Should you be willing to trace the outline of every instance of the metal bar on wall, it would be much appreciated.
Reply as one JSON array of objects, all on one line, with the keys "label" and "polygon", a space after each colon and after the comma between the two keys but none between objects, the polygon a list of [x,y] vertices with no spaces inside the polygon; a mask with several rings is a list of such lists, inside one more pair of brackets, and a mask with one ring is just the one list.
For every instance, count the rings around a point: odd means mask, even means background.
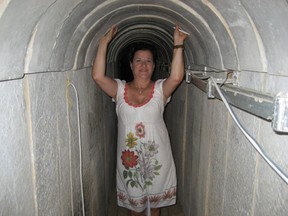
[{"label": "metal bar on wall", "polygon": [[[224,91],[228,101],[231,105],[249,113],[262,118],[263,119],[268,121],[272,121],[273,113],[273,96],[264,94],[258,92],[237,87],[233,86],[224,85],[220,88]],[[190,79],[193,84],[204,92],[208,93],[208,82],[196,77],[197,76],[192,76]],[[220,96],[213,86],[212,87],[213,96],[218,99],[221,100]]]}]

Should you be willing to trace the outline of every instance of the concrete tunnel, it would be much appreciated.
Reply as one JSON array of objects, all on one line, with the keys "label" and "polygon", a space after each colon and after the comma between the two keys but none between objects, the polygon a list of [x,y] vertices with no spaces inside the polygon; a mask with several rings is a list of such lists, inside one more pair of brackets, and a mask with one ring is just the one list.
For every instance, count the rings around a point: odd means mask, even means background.
[{"label": "concrete tunnel", "polygon": [[[218,1],[200,0],[144,0],[84,0],[1,0],[0,5],[0,150],[1,159],[0,168],[0,215],[6,216],[19,215],[91,215],[104,216],[108,214],[115,192],[115,160],[117,125],[115,105],[109,97],[102,93],[91,78],[91,69],[99,39],[113,23],[119,25],[119,32],[109,46],[107,58],[107,74],[115,78],[127,79],[127,65],[126,58],[128,48],[136,42],[143,41],[154,45],[158,52],[158,60],[154,78],[168,77],[173,43],[173,26],[177,23],[190,34],[185,42],[185,75],[183,82],[173,95],[171,102],[166,106],[165,119],[169,132],[177,170],[178,185],[177,200],[185,216],[238,216],[242,215],[269,216],[288,216],[288,187],[287,183],[288,163],[287,109],[288,75],[288,3],[284,0],[222,0]],[[253,145],[253,140],[258,143],[259,149]]]}]

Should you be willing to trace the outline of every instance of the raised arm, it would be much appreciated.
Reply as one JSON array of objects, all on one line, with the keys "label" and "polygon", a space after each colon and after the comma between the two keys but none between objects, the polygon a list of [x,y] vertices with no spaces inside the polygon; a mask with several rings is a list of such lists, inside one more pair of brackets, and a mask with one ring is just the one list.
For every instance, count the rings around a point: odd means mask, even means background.
[{"label": "raised arm", "polygon": [[182,81],[184,76],[184,58],[183,54],[184,46],[184,41],[188,35],[178,30],[180,26],[176,25],[173,37],[174,41],[173,58],[172,57],[171,71],[170,75],[165,81],[163,84],[163,92],[164,96],[166,99],[171,96],[171,95],[177,87]]},{"label": "raised arm", "polygon": [[93,66],[92,71],[92,77],[93,79],[105,93],[114,98],[116,97],[117,91],[117,82],[113,79],[107,76],[106,75],[106,62],[107,48],[110,42],[116,34],[118,29],[117,26],[113,25],[105,35],[100,39],[96,56]]}]

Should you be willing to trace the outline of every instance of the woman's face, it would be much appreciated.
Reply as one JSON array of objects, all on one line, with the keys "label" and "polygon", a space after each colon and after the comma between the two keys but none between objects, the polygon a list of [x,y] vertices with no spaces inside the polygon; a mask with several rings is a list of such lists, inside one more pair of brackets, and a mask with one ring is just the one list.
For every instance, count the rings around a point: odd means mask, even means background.
[{"label": "woman's face", "polygon": [[130,62],[130,66],[133,73],[134,79],[137,78],[145,78],[150,79],[153,73],[155,65],[153,60],[153,56],[151,52],[148,50],[139,50],[135,52],[132,62]]}]

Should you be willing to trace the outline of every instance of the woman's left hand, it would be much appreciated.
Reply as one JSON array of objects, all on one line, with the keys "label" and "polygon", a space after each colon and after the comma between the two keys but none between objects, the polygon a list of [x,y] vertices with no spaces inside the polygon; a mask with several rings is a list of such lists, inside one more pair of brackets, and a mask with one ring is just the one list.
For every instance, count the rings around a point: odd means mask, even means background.
[{"label": "woman's left hand", "polygon": [[184,41],[187,37],[187,34],[184,33],[179,30],[180,28],[178,24],[175,26],[174,36],[173,34],[174,40],[174,45],[183,45]]}]

